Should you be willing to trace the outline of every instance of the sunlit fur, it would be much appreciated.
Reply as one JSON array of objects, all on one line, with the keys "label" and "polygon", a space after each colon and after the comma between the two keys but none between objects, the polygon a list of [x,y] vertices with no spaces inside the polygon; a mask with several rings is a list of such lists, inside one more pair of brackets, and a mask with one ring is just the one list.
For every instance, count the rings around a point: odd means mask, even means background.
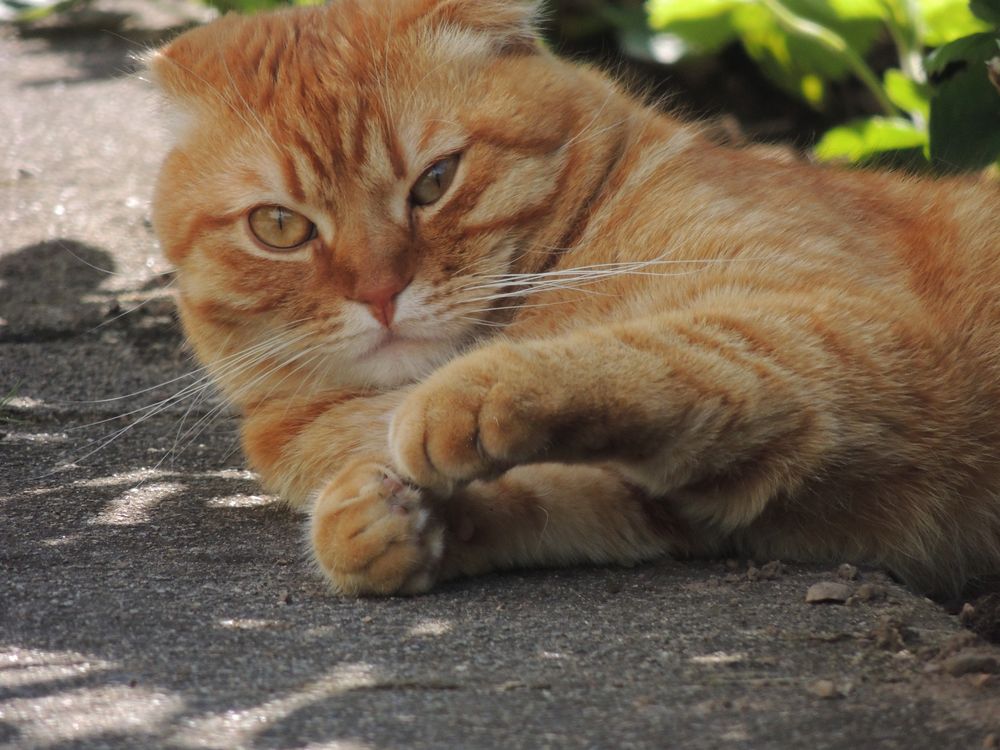
[{"label": "sunlit fur", "polygon": [[[787,163],[711,144],[695,128],[642,105],[598,72],[559,60],[535,43],[531,6],[507,0],[335,0],[330,5],[249,17],[230,16],[185,34],[154,56],[150,70],[181,123],[156,189],[155,224],[167,256],[177,265],[184,327],[199,356],[242,416],[245,453],[268,487],[310,513],[314,558],[337,589],[346,593],[423,591],[440,578],[513,566],[637,561],[661,555],[717,554],[882,564],[924,591],[953,591],[971,576],[1000,570],[1000,190],[987,181],[937,181]],[[319,236],[298,250],[275,252],[255,241],[245,219],[252,208],[273,203],[314,221]],[[427,167],[456,152],[462,155],[454,183],[438,202],[413,208],[408,192]],[[391,329],[375,317],[385,289],[394,294]]]}]

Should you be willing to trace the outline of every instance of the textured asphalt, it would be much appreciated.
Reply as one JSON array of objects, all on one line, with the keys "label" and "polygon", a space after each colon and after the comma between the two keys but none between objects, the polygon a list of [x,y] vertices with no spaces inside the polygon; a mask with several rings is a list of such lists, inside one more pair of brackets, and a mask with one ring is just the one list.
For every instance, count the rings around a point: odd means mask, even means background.
[{"label": "textured asphalt", "polygon": [[[1000,745],[1000,673],[1000,649],[980,643],[937,605],[866,569],[845,584],[854,596],[848,603],[806,603],[806,591],[817,582],[838,580],[835,568],[724,561],[522,572],[453,583],[420,598],[347,600],[330,595],[303,556],[303,522],[261,493],[236,451],[233,420],[198,383],[175,324],[167,270],[147,222],[152,177],[164,150],[154,102],[142,81],[128,75],[136,43],[101,31],[24,38],[0,29],[0,400],[10,397],[0,409],[0,747],[5,748],[696,748],[986,748]],[[144,40],[152,37],[134,24],[123,36]]]}]

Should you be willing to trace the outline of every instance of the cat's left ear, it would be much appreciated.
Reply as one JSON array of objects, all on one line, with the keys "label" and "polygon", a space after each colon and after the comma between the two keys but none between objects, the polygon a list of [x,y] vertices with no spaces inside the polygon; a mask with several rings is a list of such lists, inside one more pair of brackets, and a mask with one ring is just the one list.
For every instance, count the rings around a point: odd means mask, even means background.
[{"label": "cat's left ear", "polygon": [[442,25],[451,25],[491,37],[493,47],[499,54],[531,54],[539,51],[539,36],[536,29],[541,13],[539,0],[441,0],[432,11],[433,19]]}]

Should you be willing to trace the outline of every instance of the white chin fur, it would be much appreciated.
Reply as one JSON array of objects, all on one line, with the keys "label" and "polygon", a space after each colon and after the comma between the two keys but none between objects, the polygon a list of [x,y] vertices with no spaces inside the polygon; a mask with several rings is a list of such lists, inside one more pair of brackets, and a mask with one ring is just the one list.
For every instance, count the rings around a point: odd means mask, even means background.
[{"label": "white chin fur", "polygon": [[355,362],[351,368],[353,377],[360,383],[386,388],[396,387],[424,378],[458,353],[458,347],[451,343],[434,341],[402,341],[391,344],[368,355]]}]

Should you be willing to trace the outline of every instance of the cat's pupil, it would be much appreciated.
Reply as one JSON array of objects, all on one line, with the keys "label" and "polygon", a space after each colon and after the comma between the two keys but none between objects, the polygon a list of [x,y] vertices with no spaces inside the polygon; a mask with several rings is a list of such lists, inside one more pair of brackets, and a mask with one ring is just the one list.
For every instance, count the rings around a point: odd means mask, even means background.
[{"label": "cat's pupil", "polygon": [[250,229],[258,240],[269,248],[275,250],[287,250],[296,248],[315,236],[315,225],[304,216],[282,206],[260,206],[249,213],[248,218]]},{"label": "cat's pupil", "polygon": [[457,168],[459,155],[453,155],[437,162],[425,171],[413,186],[410,196],[412,204],[419,206],[429,205],[440,199],[451,185]]}]

